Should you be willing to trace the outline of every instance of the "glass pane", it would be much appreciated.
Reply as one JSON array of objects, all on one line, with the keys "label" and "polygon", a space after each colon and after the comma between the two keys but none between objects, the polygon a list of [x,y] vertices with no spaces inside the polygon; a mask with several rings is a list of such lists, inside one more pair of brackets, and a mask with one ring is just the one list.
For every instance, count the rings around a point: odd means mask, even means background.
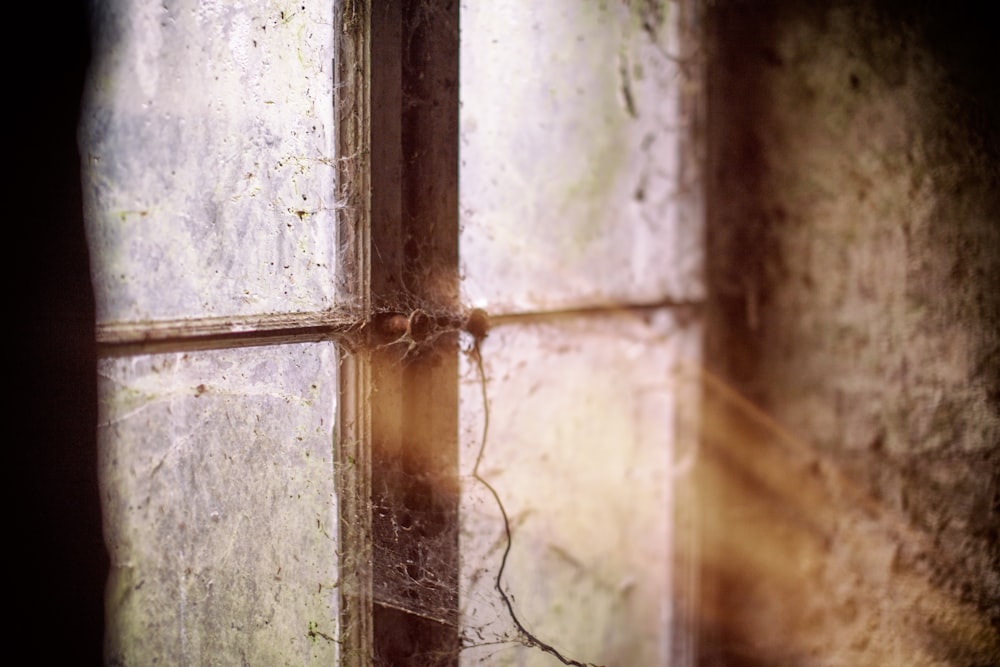
[{"label": "glass pane", "polygon": [[338,624],[337,509],[334,487],[333,443],[337,355],[331,343],[105,359],[100,362],[99,462],[106,538],[113,563],[107,590],[108,654],[110,664],[145,665],[255,664],[270,665],[336,664]]},{"label": "glass pane", "polygon": [[482,446],[478,475],[495,489],[508,521],[511,539],[501,584],[520,623],[538,640],[556,649],[567,659],[602,665],[650,665],[683,664],[677,633],[676,583],[685,573],[676,571],[677,489],[692,464],[693,449],[691,368],[697,362],[700,328],[662,310],[640,316],[623,312],[540,323],[497,326],[481,345],[489,426],[483,447],[485,418],[483,387],[474,355],[463,361],[461,393],[461,608],[464,641],[463,664],[518,665],[562,664],[519,632],[495,585],[507,543],[502,511],[488,488],[474,474]]},{"label": "glass pane", "polygon": [[493,314],[627,301],[632,303],[701,298],[702,229],[697,190],[683,143],[691,133],[687,96],[694,64],[685,63],[681,45],[679,3],[502,0],[463,4],[461,66],[461,244],[464,300]]},{"label": "glass pane", "polygon": [[134,0],[97,0],[94,57],[83,108],[80,135],[87,226],[99,323],[128,322],[214,316],[251,316],[264,313],[321,311],[332,307],[334,252],[333,86],[332,0],[223,2],[191,0],[160,4]]}]

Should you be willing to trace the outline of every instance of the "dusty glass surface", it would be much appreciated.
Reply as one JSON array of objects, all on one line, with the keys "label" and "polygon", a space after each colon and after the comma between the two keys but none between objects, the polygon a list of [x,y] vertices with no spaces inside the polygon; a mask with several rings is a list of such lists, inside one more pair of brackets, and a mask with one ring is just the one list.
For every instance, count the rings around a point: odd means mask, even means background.
[{"label": "dusty glass surface", "polygon": [[99,469],[106,536],[112,564],[107,590],[108,657],[110,664],[220,665],[225,664],[296,665],[336,665],[338,624],[337,507],[334,486],[333,444],[337,356],[333,344],[323,343],[103,359],[100,363]]},{"label": "dusty glass surface", "polygon": [[160,4],[133,0],[98,0],[95,5],[94,55],[81,117],[80,140],[87,225],[99,324],[194,317],[240,317],[264,313],[324,311],[332,306],[335,262],[333,136],[333,0],[301,2],[260,0],[238,3],[190,0]]},{"label": "dusty glass surface", "polygon": [[[539,646],[543,642],[577,663],[604,665],[676,665],[674,603],[675,487],[687,474],[694,457],[692,369],[698,358],[700,325],[660,309],[646,313],[612,312],[596,317],[564,318],[546,323],[500,325],[492,330],[481,346],[486,396],[474,355],[464,357],[461,373],[461,469],[462,473],[460,605],[464,648],[462,665],[558,665],[559,659]],[[500,583],[518,620],[531,636],[519,630],[496,586],[507,543],[502,506],[512,540]],[[495,489],[500,502],[495,499],[484,481]]]},{"label": "dusty glass surface", "polygon": [[682,45],[678,3],[507,0],[485,3],[463,2],[461,30],[461,263],[464,301],[494,313],[617,303],[701,298],[702,227],[696,183],[682,144],[691,132],[691,107],[684,98],[692,94],[695,69]]}]

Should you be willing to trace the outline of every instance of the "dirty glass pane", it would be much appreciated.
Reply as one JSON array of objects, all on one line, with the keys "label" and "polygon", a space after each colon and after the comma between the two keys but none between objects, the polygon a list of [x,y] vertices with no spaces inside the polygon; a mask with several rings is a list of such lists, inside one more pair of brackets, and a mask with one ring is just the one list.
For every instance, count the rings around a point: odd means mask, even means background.
[{"label": "dirty glass pane", "polygon": [[550,2],[463,2],[461,30],[461,259],[464,301],[493,313],[571,307],[620,301],[637,302],[701,298],[701,226],[697,192],[690,164],[684,161],[683,140],[691,135],[689,95],[695,70],[682,45],[678,2],[599,2],[595,0],[557,0]]},{"label": "dirty glass pane", "polygon": [[99,323],[321,311],[332,307],[335,263],[333,137],[333,0],[252,0],[240,3],[192,0],[164,3],[136,0],[96,0],[95,4],[94,53],[81,119],[80,138],[87,224]]},{"label": "dirty glass pane", "polygon": [[[550,322],[496,326],[481,346],[486,395],[474,355],[464,358],[461,379],[461,609],[464,665],[558,665],[559,659],[539,646],[544,641],[567,659],[602,665],[679,665],[674,601],[675,582],[682,573],[675,572],[675,488],[686,476],[693,459],[691,371],[698,352],[699,326],[661,310],[643,314],[613,312],[599,317],[565,318]],[[510,529],[510,549],[500,582],[520,623],[531,636],[520,631],[495,586],[507,544],[502,507]],[[484,480],[496,491],[500,503],[492,495]]]},{"label": "dirty glass pane", "polygon": [[107,591],[108,663],[134,665],[336,665],[338,624],[337,507],[333,484],[333,447],[337,358],[333,344],[319,343],[230,350],[150,355],[100,360],[99,468],[106,537],[112,564]]}]

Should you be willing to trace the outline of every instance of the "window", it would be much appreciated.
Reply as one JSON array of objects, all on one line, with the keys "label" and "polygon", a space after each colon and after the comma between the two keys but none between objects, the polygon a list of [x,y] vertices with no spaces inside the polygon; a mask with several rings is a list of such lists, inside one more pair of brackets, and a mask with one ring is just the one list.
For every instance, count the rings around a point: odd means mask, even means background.
[{"label": "window", "polygon": [[100,480],[111,566],[107,590],[107,659],[110,664],[200,664],[243,660],[251,664],[332,664],[336,659],[338,593],[337,511],[332,440],[336,422],[339,352],[334,341],[345,309],[339,298],[333,154],[332,2],[230,4],[197,2],[163,4],[107,2],[95,4],[97,38],[81,125],[86,207],[98,317]]},{"label": "window", "polygon": [[694,145],[697,72],[687,36],[693,18],[684,3],[467,3],[433,0],[380,3],[302,0],[294,2],[97,3],[98,45],[81,126],[88,227],[98,311],[102,501],[112,565],[108,588],[108,659],[112,664],[245,662],[249,664],[683,664],[693,659],[685,621],[687,527],[682,483],[693,411],[686,369],[697,361],[700,319],[700,206]]}]

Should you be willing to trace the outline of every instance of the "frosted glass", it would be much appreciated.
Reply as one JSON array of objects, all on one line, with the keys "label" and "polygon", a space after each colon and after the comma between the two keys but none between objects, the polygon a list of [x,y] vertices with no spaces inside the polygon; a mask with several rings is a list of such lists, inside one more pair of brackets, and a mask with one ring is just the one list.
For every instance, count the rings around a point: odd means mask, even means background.
[{"label": "frosted glass", "polygon": [[94,58],[85,95],[80,131],[86,216],[99,324],[199,317],[235,317],[271,313],[324,311],[333,306],[335,252],[333,138],[333,0],[302,2],[256,0],[239,3],[193,0],[163,3],[134,0],[99,0],[96,5]]},{"label": "frosted glass", "polygon": [[107,588],[108,663],[135,665],[336,665],[338,625],[337,508],[334,487],[333,441],[337,358],[333,344],[323,343],[206,352],[169,354],[100,360],[99,466],[106,535],[112,566]]},{"label": "frosted glass", "polygon": [[654,302],[667,299],[695,300],[703,296],[701,226],[697,186],[684,142],[691,132],[684,95],[692,93],[693,62],[685,64],[680,41],[677,3],[605,3],[564,0],[533,2],[507,1],[462,4],[460,155],[461,255],[464,301],[494,314],[621,302]]},{"label": "frosted glass", "polygon": [[[692,369],[697,362],[700,326],[682,323],[663,310],[642,316],[619,313],[540,324],[497,326],[482,345],[490,423],[478,474],[496,489],[509,520],[512,539],[502,583],[522,624],[537,638],[573,660],[601,665],[672,665],[675,620],[672,599],[675,538],[675,490],[690,468],[694,454]],[[472,474],[481,444],[485,413],[478,370],[472,357],[464,359],[461,380],[461,466],[462,470],[460,608],[465,649],[461,653],[463,665],[561,665],[553,655],[525,644],[494,585],[506,545],[502,515],[490,491]]]}]

